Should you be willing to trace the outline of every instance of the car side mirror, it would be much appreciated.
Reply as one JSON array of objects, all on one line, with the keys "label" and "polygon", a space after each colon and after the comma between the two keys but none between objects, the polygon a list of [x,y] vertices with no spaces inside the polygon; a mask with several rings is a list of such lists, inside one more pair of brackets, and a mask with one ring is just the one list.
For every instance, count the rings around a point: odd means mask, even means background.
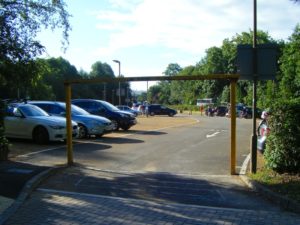
[{"label": "car side mirror", "polygon": [[24,118],[24,117],[20,111],[16,109],[14,109],[13,114],[15,117]]}]

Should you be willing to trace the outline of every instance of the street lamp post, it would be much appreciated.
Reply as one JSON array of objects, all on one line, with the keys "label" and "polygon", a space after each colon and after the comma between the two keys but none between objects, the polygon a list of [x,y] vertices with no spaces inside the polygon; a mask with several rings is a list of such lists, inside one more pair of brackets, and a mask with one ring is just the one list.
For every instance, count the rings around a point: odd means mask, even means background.
[{"label": "street lamp post", "polygon": [[[119,70],[119,79],[121,76],[121,62],[118,60],[113,60],[113,62],[117,63],[119,67],[118,66]],[[121,105],[121,84],[119,80],[119,92],[118,90],[119,94],[119,105]]]}]

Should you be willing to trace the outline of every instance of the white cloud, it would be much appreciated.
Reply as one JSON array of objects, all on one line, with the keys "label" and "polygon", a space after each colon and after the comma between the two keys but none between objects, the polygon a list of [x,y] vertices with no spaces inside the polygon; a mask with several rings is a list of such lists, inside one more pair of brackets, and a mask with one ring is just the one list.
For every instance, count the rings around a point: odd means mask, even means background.
[{"label": "white cloud", "polygon": [[[98,16],[99,21],[98,28],[114,31],[110,36],[109,44],[99,51],[111,54],[119,49],[128,48],[136,46],[158,46],[176,49],[196,54],[203,51],[208,48],[216,45],[220,45],[225,38],[229,38],[242,31],[247,31],[252,28],[253,12],[253,8],[252,1],[224,0],[197,1],[193,0],[151,0],[137,1],[138,5],[123,4],[129,1],[120,1],[114,0],[114,11],[108,11],[100,12]],[[268,30],[268,28],[273,28],[272,33],[277,36],[273,38],[287,38],[283,35],[292,29],[290,28],[282,30],[282,22],[291,22],[287,17],[286,13],[280,13],[286,10],[291,19],[294,20],[295,9],[293,4],[285,0],[278,0],[271,3],[267,0],[258,2],[259,13],[259,29]],[[290,26],[293,27],[296,25],[293,21]],[[123,5],[127,10],[122,10]],[[298,11],[300,17],[300,5]]]},{"label": "white cloud", "polygon": [[[176,49],[197,54],[214,45],[220,45],[223,39],[233,35],[237,32],[237,28],[244,26],[249,19],[242,10],[245,4],[238,1],[204,1],[184,0],[166,0],[162,1],[154,0],[144,0],[134,8],[128,11],[110,11],[100,12],[97,17],[99,20],[98,28],[113,31],[110,36],[109,44],[103,48],[98,50],[103,53],[111,54],[119,49],[128,48],[136,46],[158,46]],[[250,23],[244,28],[248,31]]]},{"label": "white cloud", "polygon": [[[253,0],[246,0],[140,0],[90,0],[84,2],[77,0],[77,4],[82,4],[79,11],[75,0],[68,0],[74,11],[74,28],[70,36],[70,48],[64,56],[79,68],[89,70],[92,63],[99,61],[111,63],[114,58],[121,60],[123,73],[128,76],[159,75],[169,63],[177,63],[183,67],[193,65],[203,57],[206,49],[215,46],[220,46],[225,38],[231,38],[237,34],[253,28]],[[292,34],[293,30],[300,18],[300,4],[294,4],[288,0],[278,0],[274,1],[258,0],[258,29],[268,31],[271,37],[278,39],[285,39]],[[50,55],[59,56],[61,51],[58,45],[59,41],[54,42],[51,37],[46,35],[50,44],[48,48]]]}]

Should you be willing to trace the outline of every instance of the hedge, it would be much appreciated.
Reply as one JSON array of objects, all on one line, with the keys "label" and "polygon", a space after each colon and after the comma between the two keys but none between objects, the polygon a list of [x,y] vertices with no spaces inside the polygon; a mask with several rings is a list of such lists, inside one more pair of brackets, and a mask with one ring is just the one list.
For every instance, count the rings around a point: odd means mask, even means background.
[{"label": "hedge", "polygon": [[277,172],[282,173],[300,173],[300,99],[295,99],[293,100],[282,100],[274,103],[270,109],[271,115],[269,119],[269,126],[271,131],[266,143],[266,149],[264,154],[266,161],[267,167]]}]

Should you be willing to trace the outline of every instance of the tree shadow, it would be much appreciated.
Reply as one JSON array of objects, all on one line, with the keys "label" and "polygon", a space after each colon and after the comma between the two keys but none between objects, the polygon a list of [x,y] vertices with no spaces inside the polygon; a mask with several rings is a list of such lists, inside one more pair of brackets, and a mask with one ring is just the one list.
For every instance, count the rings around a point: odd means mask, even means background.
[{"label": "tree shadow", "polygon": [[94,142],[95,143],[99,143],[116,144],[135,144],[144,143],[144,141],[138,139],[122,137],[103,137],[100,139],[92,139],[90,140]]},{"label": "tree shadow", "polygon": [[[125,133],[128,134],[135,134],[150,135],[163,135],[168,134],[168,133],[160,131],[146,130],[138,130],[130,129],[132,130],[127,130]],[[123,133],[125,132],[118,131],[120,132],[115,132],[120,134]]]},{"label": "tree shadow", "polygon": [[[154,172],[134,173],[120,172],[101,170],[85,170],[79,163],[75,166],[51,178],[41,186],[45,188],[92,194],[125,198],[145,200],[160,203],[177,203],[195,205],[202,205],[216,207],[225,207],[242,209],[264,209],[271,206],[262,202],[254,192],[250,192],[245,186],[237,185],[231,182],[216,180],[218,179],[207,179],[200,176],[188,176],[180,175],[164,172]],[[70,179],[69,175],[70,170],[74,176]],[[78,181],[80,177],[80,183]]]}]

